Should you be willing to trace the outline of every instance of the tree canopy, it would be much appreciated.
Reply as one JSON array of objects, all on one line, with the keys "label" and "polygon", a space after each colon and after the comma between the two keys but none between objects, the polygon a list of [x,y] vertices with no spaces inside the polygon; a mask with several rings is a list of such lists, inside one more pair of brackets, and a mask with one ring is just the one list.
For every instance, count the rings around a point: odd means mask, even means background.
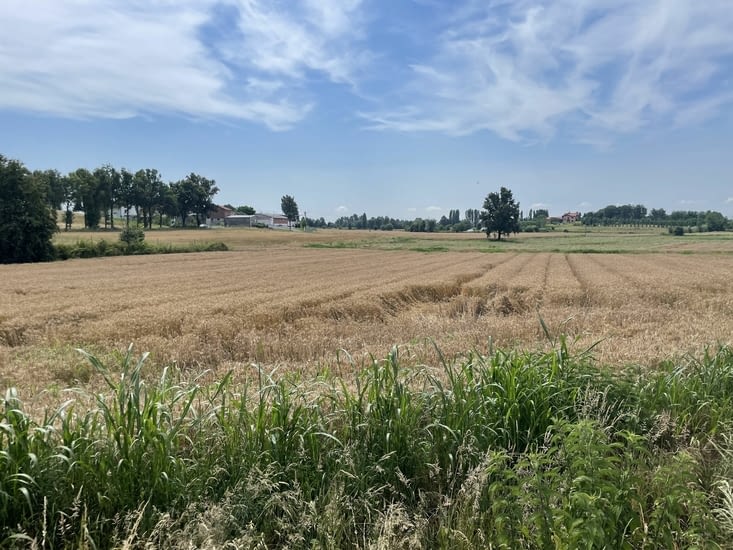
[{"label": "tree canopy", "polygon": [[481,217],[488,239],[491,233],[495,233],[497,240],[501,240],[501,236],[519,232],[520,229],[519,222],[520,215],[519,204],[515,202],[511,190],[501,186],[500,192],[489,193],[484,202]]},{"label": "tree canopy", "polygon": [[208,213],[213,207],[213,197],[219,190],[214,181],[194,173],[191,173],[185,178],[171,185],[177,200],[177,207],[182,219],[183,226],[185,227],[187,216],[192,212],[196,219],[196,224],[199,225],[205,220]]},{"label": "tree canopy", "polygon": [[53,260],[54,251],[51,241],[54,232],[58,230],[55,211],[48,203],[47,189],[39,179],[32,177],[29,171],[18,161],[8,159],[0,154],[0,263],[15,263]]},{"label": "tree canopy", "polygon": [[281,199],[281,207],[283,214],[287,217],[290,227],[293,222],[297,222],[299,218],[299,211],[298,206],[295,200],[292,196],[288,195],[284,195]]}]

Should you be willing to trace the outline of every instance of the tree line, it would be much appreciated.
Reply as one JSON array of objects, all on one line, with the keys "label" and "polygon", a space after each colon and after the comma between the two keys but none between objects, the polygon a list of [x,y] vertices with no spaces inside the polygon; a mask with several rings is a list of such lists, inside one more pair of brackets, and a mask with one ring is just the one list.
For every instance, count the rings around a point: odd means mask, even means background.
[{"label": "tree line", "polygon": [[141,169],[134,173],[124,168],[118,170],[107,164],[92,171],[81,168],[63,176],[58,170],[28,170],[21,161],[9,159],[0,154],[0,263],[43,261],[54,259],[55,253],[51,240],[53,233],[57,231],[57,210],[64,210],[65,229],[70,229],[76,211],[83,211],[85,228],[95,229],[103,225],[114,230],[116,207],[125,211],[125,225],[129,230],[132,211],[138,224],[150,229],[156,220],[162,226],[166,217],[169,221],[179,217],[184,228],[190,215],[195,219],[197,225],[203,223],[213,206],[212,198],[218,191],[215,181],[193,173],[176,182],[165,183],[157,169]]},{"label": "tree line", "polygon": [[449,231],[460,232],[472,229],[478,229],[481,223],[480,217],[481,211],[477,209],[467,209],[461,218],[460,209],[450,210],[448,216],[443,216],[438,220],[431,218],[425,219],[420,217],[413,219],[400,219],[387,216],[367,217],[366,213],[340,217],[333,222],[327,222],[322,218],[315,220],[308,218],[308,226],[317,227],[328,227],[345,229],[400,230],[415,232],[430,232]]},{"label": "tree line", "polygon": [[684,227],[695,227],[699,230],[714,231],[723,231],[727,229],[729,222],[722,213],[715,211],[673,211],[669,214],[662,208],[647,210],[646,206],[639,204],[635,205],[627,204],[625,205],[609,205],[596,211],[583,214],[581,221],[582,225],[597,226],[630,225],[653,225],[665,227],[679,226]]},{"label": "tree line", "polygon": [[214,181],[193,172],[181,180],[166,183],[157,169],[144,168],[133,172],[125,168],[116,169],[108,163],[91,171],[85,168],[80,168],[65,175],[54,169],[29,172],[29,178],[44,191],[49,206],[64,211],[65,230],[70,229],[74,218],[74,212],[83,212],[85,228],[115,228],[115,209],[121,209],[124,213],[126,226],[130,225],[130,217],[134,216],[136,223],[150,229],[156,223],[162,227],[164,219],[171,220],[180,219],[182,226],[186,226],[189,217],[194,217],[197,225],[204,223],[213,205],[212,199],[219,190]]}]

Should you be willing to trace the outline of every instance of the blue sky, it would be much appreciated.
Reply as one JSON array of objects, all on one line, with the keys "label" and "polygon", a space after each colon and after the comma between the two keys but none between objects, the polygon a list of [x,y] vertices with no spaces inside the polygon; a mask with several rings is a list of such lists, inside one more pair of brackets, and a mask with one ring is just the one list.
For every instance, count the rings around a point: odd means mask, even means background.
[{"label": "blue sky", "polygon": [[250,204],[263,211],[278,210],[281,196],[290,193],[309,216],[329,219],[360,212],[404,218],[439,217],[452,209],[480,208],[486,194],[504,185],[512,189],[523,210],[546,207],[554,216],[570,210],[596,210],[608,204],[638,203],[670,210],[717,210],[733,218],[733,6],[730,0],[300,0],[2,0],[0,8],[0,152],[35,169],[56,168],[63,172],[110,163],[119,169],[157,168],[168,182],[194,171],[217,181],[219,203]]}]

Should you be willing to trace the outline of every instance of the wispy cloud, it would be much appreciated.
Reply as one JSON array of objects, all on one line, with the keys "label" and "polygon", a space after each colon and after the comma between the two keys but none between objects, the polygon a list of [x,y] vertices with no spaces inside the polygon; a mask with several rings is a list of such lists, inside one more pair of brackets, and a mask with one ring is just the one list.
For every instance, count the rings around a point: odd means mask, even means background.
[{"label": "wispy cloud", "polygon": [[276,11],[271,2],[252,0],[197,0],[134,2],[123,0],[100,0],[92,7],[84,0],[39,0],[30,4],[21,0],[6,0],[0,4],[1,35],[0,48],[0,108],[82,118],[100,117],[117,118],[163,113],[202,118],[240,119],[258,122],[276,130],[287,129],[303,118],[312,109],[316,99],[299,89],[302,81],[314,71],[329,82],[349,82],[352,67],[349,44],[350,17],[357,12],[360,2],[304,2],[299,11]]},{"label": "wispy cloud", "polygon": [[[291,128],[323,103],[332,86],[353,93],[344,110],[359,111],[372,129],[434,132],[460,136],[486,130],[506,139],[526,143],[549,140],[559,134],[599,148],[609,148],[619,135],[658,127],[694,125],[730,111],[733,101],[731,74],[733,11],[728,0],[653,0],[645,3],[637,0],[507,0],[442,2],[420,1],[405,8],[415,19],[397,24],[383,3],[358,0],[304,0],[297,2],[262,0],[96,0],[92,8],[87,0],[3,0],[0,4],[0,109],[82,118],[164,115],[254,121],[277,131]],[[419,45],[403,52],[405,25]]]},{"label": "wispy cloud", "polygon": [[456,8],[454,16],[436,38],[436,49],[430,56],[404,68],[411,74],[397,101],[391,96],[389,106],[364,114],[371,128],[405,131],[435,131],[459,135],[488,130],[508,140],[523,141],[548,140],[561,131],[577,141],[605,148],[619,134],[636,132],[656,124],[685,125],[707,120],[733,104],[733,89],[723,83],[731,71],[733,12],[729,0],[688,0],[641,2],[634,0],[600,0],[582,3],[575,0],[521,0],[514,2],[467,2]]},{"label": "wispy cloud", "polygon": [[335,208],[335,212],[342,215],[349,212],[350,210],[347,206],[343,205],[341,205]]},{"label": "wispy cloud", "polygon": [[430,214],[435,214],[443,211],[442,207],[436,206],[429,206],[425,208],[425,211]]},{"label": "wispy cloud", "polygon": [[361,53],[352,49],[352,40],[360,34],[354,24],[358,17],[361,0],[309,0],[283,8],[283,5],[265,0],[231,0],[237,10],[236,25],[238,32],[231,35],[228,40],[221,40],[217,47],[223,52],[228,61],[246,69],[255,69],[265,74],[282,76],[297,80],[314,71],[324,75],[333,82],[347,83],[352,81],[352,74],[361,57]]},{"label": "wispy cloud", "polygon": [[726,204],[733,204],[733,197],[728,197],[725,201]]}]

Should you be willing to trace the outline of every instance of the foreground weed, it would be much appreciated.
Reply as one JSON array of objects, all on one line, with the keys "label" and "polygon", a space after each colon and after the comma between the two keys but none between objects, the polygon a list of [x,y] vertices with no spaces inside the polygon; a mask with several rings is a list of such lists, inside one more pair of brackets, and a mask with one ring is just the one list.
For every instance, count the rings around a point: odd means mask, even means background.
[{"label": "foreground weed", "polygon": [[[84,355],[106,382],[107,392],[83,398],[96,406],[83,411],[71,400],[36,422],[25,412],[16,391],[8,390],[0,403],[0,544],[46,547],[153,546],[163,548],[202,547],[260,547],[625,548],[724,547],[730,530],[731,416],[729,401],[733,355],[726,347],[697,360],[663,365],[660,371],[607,371],[584,356],[573,356],[562,337],[549,353],[492,350],[488,356],[473,352],[454,362],[441,357],[443,373],[424,367],[405,367],[396,348],[384,359],[371,359],[359,366],[353,385],[327,374],[313,380],[256,366],[248,383],[235,386],[229,374],[216,384],[179,383],[175,370],[163,369],[157,380],[142,376],[148,356],[135,357],[130,348],[112,369],[90,354]],[[660,430],[662,417],[675,429]]]}]

